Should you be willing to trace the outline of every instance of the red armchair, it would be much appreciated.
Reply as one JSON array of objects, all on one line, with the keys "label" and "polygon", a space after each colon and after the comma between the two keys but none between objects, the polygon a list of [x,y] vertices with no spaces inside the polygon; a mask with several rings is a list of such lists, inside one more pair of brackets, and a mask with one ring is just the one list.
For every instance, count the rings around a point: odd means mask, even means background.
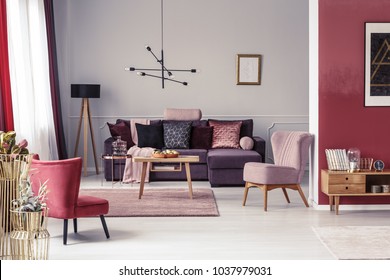
[{"label": "red armchair", "polygon": [[30,172],[30,177],[34,193],[37,193],[41,183],[47,181],[48,194],[47,195],[47,205],[49,209],[49,217],[64,219],[63,234],[63,244],[67,245],[68,219],[73,219],[74,232],[77,233],[77,218],[96,216],[100,216],[104,231],[107,238],[110,238],[104,215],[108,213],[109,207],[108,200],[96,197],[79,195],[80,183],[81,178],[82,158],[72,158],[72,159],[48,161],[43,161],[36,159],[32,160]]}]

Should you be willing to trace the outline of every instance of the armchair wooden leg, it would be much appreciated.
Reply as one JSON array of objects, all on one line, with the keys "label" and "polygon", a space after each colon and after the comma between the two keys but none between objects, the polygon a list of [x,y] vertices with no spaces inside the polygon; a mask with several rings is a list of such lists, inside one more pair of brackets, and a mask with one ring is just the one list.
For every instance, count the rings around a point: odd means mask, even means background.
[{"label": "armchair wooden leg", "polygon": [[303,192],[299,184],[297,184],[297,189],[306,207],[309,207],[309,205]]},{"label": "armchair wooden leg", "polygon": [[67,240],[68,226],[68,219],[64,219],[63,232],[63,245],[66,245],[67,244]]},{"label": "armchair wooden leg", "polygon": [[76,218],[74,219],[73,220],[74,233],[77,233],[78,230],[77,225],[77,219]]},{"label": "armchair wooden leg", "polygon": [[110,237],[109,233],[105,220],[104,215],[100,215],[101,222],[103,226],[104,231],[107,238],[108,240]]},{"label": "armchair wooden leg", "polygon": [[263,186],[264,198],[264,211],[267,211],[267,198],[268,190],[267,185],[265,185]]},{"label": "armchair wooden leg", "polygon": [[290,203],[289,197],[287,192],[286,188],[283,187],[282,189],[285,197],[288,203]]},{"label": "armchair wooden leg", "polygon": [[245,206],[247,198],[249,188],[249,184],[247,181],[245,184],[244,196],[242,206]]}]

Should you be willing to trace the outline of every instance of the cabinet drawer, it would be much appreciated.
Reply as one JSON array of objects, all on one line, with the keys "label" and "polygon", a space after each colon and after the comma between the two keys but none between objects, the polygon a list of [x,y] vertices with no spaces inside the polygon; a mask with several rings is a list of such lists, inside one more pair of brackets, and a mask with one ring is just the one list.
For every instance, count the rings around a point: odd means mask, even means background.
[{"label": "cabinet drawer", "polygon": [[354,174],[331,174],[333,175],[329,176],[329,184],[365,184],[365,177],[364,175]]},{"label": "cabinet drawer", "polygon": [[366,192],[365,189],[365,184],[335,184],[333,185],[329,185],[329,194],[363,194]]}]

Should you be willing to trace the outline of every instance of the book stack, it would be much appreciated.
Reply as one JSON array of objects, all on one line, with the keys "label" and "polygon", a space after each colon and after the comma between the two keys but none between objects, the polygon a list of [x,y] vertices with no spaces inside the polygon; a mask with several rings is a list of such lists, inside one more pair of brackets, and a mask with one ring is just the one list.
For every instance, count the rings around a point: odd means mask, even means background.
[{"label": "book stack", "polygon": [[329,170],[349,170],[349,161],[347,155],[346,149],[326,149],[325,152]]}]

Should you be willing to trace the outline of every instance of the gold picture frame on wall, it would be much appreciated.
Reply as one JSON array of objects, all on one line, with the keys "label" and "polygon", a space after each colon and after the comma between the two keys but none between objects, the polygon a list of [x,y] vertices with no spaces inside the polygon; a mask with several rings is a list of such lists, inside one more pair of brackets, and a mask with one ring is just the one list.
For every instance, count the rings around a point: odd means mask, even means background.
[{"label": "gold picture frame on wall", "polygon": [[237,85],[261,85],[261,55],[255,54],[237,54],[236,68],[237,78]]}]

